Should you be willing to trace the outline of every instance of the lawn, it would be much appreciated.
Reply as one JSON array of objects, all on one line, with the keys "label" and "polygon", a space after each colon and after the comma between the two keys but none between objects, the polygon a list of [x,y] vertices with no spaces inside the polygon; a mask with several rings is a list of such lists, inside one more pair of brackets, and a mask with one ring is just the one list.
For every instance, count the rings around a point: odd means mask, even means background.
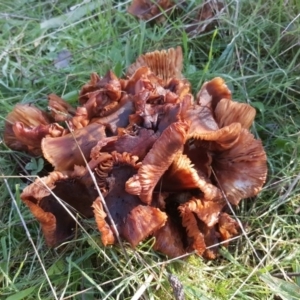
[{"label": "lawn", "polygon": [[[300,122],[300,2],[296,0],[260,0],[222,1],[221,11],[214,11],[213,17],[200,22],[203,26],[192,31],[190,26],[194,23],[203,0],[177,1],[176,9],[171,14],[161,11],[161,22],[139,20],[127,12],[130,1],[98,1],[2,0],[0,4],[0,173],[0,299],[14,300],[27,299],[138,299],[141,291],[141,299],[184,299],[176,294],[176,286],[183,290],[186,299],[222,300],[235,299],[300,299],[300,200],[299,191],[300,169],[298,161]],[[251,104],[257,112],[251,131],[257,139],[261,139],[268,157],[268,178],[262,190],[256,197],[242,201],[232,214],[242,225],[240,235],[231,242],[229,248],[221,247],[218,259],[208,260],[193,254],[181,259],[169,259],[151,249],[153,238],[139,245],[133,250],[125,243],[126,255],[120,246],[103,247],[93,219],[81,220],[75,234],[75,238],[53,249],[47,247],[39,225],[19,197],[28,182],[38,175],[44,177],[48,164],[41,157],[33,158],[27,154],[9,149],[2,140],[5,118],[17,103],[30,103],[47,110],[47,96],[53,92],[75,106],[80,88],[87,82],[92,71],[102,76],[110,69],[118,76],[124,76],[127,67],[142,53],[182,46],[184,60],[184,76],[191,82],[194,96],[204,82],[218,76],[223,78],[237,101]]]}]

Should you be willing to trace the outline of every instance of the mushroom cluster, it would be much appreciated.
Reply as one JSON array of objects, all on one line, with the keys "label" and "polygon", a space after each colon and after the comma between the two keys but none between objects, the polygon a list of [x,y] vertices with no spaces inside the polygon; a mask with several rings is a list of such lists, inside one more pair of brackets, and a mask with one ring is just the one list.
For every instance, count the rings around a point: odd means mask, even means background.
[{"label": "mushroom cluster", "polygon": [[126,78],[120,79],[110,70],[103,78],[93,73],[89,82],[82,87],[79,96],[79,106],[74,108],[61,98],[53,94],[49,95],[49,114],[32,105],[18,104],[6,119],[4,138],[6,145],[14,150],[25,151],[35,156],[42,155],[55,168],[48,176],[37,179],[23,190],[21,198],[41,225],[48,246],[55,246],[70,238],[76,223],[73,212],[87,218],[94,217],[104,245],[115,244],[119,236],[134,247],[149,236],[155,236],[154,249],[173,258],[192,251],[209,258],[216,258],[219,241],[225,241],[239,233],[238,223],[226,213],[228,204],[238,205],[241,199],[255,196],[262,188],[267,175],[266,155],[260,140],[256,140],[249,130],[255,116],[255,109],[247,104],[233,101],[231,94],[223,79],[218,77],[204,83],[194,100],[190,84],[182,75],[183,61],[181,48],[153,52],[142,55],[127,70]]}]

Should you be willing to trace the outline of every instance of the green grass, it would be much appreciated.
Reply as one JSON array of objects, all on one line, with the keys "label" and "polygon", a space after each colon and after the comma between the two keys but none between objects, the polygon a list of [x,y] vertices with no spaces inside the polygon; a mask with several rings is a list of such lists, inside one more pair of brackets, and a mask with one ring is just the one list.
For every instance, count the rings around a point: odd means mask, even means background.
[{"label": "green grass", "polygon": [[[2,142],[0,150],[0,166],[2,175],[0,185],[0,299],[130,299],[147,279],[152,279],[142,299],[175,299],[168,280],[168,273],[175,274],[184,286],[186,299],[274,299],[274,295],[287,299],[300,299],[300,215],[299,177],[300,167],[298,162],[300,147],[299,137],[300,127],[300,5],[298,0],[236,1],[226,1],[226,8],[218,20],[216,30],[189,37],[184,30],[187,20],[192,18],[195,9],[201,5],[202,1],[187,1],[189,5],[181,17],[170,18],[164,25],[153,25],[140,21],[127,14],[125,1],[104,1],[104,5],[96,5],[77,20],[73,19],[62,23],[60,18],[50,22],[54,27],[41,28],[40,24],[47,20],[66,14],[75,1],[44,1],[2,0],[0,6],[0,132],[3,131],[5,116],[16,103],[33,103],[42,108],[46,107],[48,93],[55,93],[75,104],[78,90],[89,78],[89,74],[94,71],[102,75],[111,68],[117,75],[121,75],[140,53],[181,45],[184,51],[185,76],[190,80],[196,93],[203,82],[217,76],[223,77],[233,92],[234,99],[251,104],[257,109],[257,116],[252,132],[263,141],[268,157],[269,172],[267,182],[263,190],[256,198],[243,201],[234,212],[244,226],[244,234],[233,241],[228,249],[222,249],[219,259],[208,261],[193,255],[184,260],[167,260],[151,250],[152,239],[140,246],[135,251],[126,246],[127,257],[119,247],[102,247],[96,228],[92,220],[84,220],[82,228],[78,227],[76,238],[55,249],[47,249],[38,224],[20,200],[19,195],[26,181],[20,178],[20,174],[31,174],[24,168],[31,159],[27,155],[8,150]],[[56,69],[53,63],[58,53],[65,49],[72,53],[72,60],[66,68]]]}]

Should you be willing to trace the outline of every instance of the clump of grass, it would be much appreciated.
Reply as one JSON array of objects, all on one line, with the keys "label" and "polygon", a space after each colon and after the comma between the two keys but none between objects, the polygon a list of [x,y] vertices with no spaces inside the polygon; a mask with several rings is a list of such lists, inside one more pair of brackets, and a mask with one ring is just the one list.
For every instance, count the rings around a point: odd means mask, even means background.
[{"label": "clump of grass", "polygon": [[[233,92],[234,98],[249,103],[258,110],[253,132],[257,137],[262,139],[268,156],[269,174],[267,183],[259,196],[243,202],[233,211],[243,225],[243,234],[232,242],[228,249],[222,248],[219,258],[212,262],[192,255],[184,260],[168,260],[151,250],[152,240],[133,250],[125,246],[127,255],[117,246],[104,248],[101,244],[98,233],[92,220],[83,220],[82,227],[78,226],[74,240],[67,242],[56,249],[47,249],[38,225],[21,201],[19,195],[25,184],[33,179],[29,170],[24,167],[32,159],[26,155],[9,150],[1,143],[0,226],[0,286],[3,299],[130,299],[148,279],[148,284],[142,299],[174,299],[167,274],[174,273],[183,285],[187,299],[273,299],[275,294],[283,299],[299,299],[299,264],[300,258],[299,241],[300,211],[298,154],[299,150],[299,103],[300,7],[298,1],[226,1],[224,13],[220,16],[215,30],[190,37],[185,32],[186,20],[201,5],[203,1],[191,1],[180,17],[167,19],[166,24],[154,25],[137,20],[126,13],[126,2],[106,1],[89,10],[78,20],[66,20],[57,26],[41,28],[41,22],[65,15],[73,5],[74,1],[3,1],[0,5],[0,48],[0,99],[1,131],[3,131],[5,116],[17,102],[32,103],[45,108],[48,93],[57,93],[75,104],[79,88],[87,81],[92,70],[102,75],[110,68],[120,76],[129,64],[140,54],[148,51],[182,45],[184,52],[186,77],[192,82],[195,93],[204,81],[216,76],[223,77]],[[62,69],[55,69],[54,61],[61,50],[67,50],[73,55],[69,65]]]}]

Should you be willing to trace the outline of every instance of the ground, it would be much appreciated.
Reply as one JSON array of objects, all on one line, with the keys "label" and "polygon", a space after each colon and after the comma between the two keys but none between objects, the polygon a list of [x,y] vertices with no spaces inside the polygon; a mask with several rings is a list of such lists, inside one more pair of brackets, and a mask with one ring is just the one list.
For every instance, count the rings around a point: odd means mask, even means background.
[{"label": "ground", "polygon": [[[300,119],[299,111],[300,61],[300,2],[296,0],[238,1],[224,1],[221,13],[214,12],[213,20],[202,20],[203,24],[210,24],[205,30],[187,32],[187,27],[193,23],[202,4],[201,0],[177,2],[179,8],[170,16],[166,15],[160,24],[150,21],[140,21],[126,12],[130,1],[43,1],[3,0],[0,5],[0,132],[3,132],[5,118],[16,103],[32,103],[46,109],[48,94],[55,93],[74,104],[77,100],[78,89],[88,80],[91,71],[103,75],[111,68],[120,77],[138,55],[153,50],[181,46],[184,54],[184,74],[191,82],[195,94],[205,81],[217,76],[224,78],[237,101],[248,103],[257,109],[257,115],[251,131],[257,138],[261,139],[268,157],[268,178],[263,190],[257,197],[243,201],[234,212],[243,225],[241,235],[231,243],[230,248],[222,248],[218,259],[210,262],[192,254],[184,260],[169,260],[151,250],[153,239],[141,245],[134,251],[127,247],[128,258],[119,247],[102,247],[96,228],[92,220],[85,220],[74,239],[62,247],[50,249],[46,246],[39,225],[19,198],[26,180],[30,180],[44,165],[43,161],[9,149],[1,142],[0,154],[0,291],[1,299],[130,299],[146,281],[149,285],[143,295],[143,299],[175,299],[167,274],[173,274],[183,286],[186,299],[288,299],[300,299],[300,249],[299,245],[300,203],[298,182],[300,178],[298,158]],[[70,56],[70,60],[59,61],[63,55]]]}]

